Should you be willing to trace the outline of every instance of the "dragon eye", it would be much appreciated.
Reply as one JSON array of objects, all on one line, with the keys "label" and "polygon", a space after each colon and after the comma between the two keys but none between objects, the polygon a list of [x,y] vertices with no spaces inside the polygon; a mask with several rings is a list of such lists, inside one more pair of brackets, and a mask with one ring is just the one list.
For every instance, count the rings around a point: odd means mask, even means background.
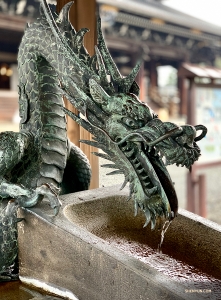
[{"label": "dragon eye", "polygon": [[131,118],[127,117],[126,118],[122,118],[122,122],[126,124],[128,126],[132,128],[138,128],[139,126],[135,120]]}]

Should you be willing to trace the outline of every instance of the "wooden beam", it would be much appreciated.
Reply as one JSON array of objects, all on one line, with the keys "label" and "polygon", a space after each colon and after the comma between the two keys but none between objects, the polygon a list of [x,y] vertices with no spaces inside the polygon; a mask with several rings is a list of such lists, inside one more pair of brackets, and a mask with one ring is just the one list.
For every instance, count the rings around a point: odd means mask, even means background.
[{"label": "wooden beam", "polygon": [[[70,21],[76,30],[87,27],[90,31],[85,36],[84,40],[84,44],[86,48],[90,55],[94,55],[94,47],[96,43],[97,39],[96,32],[96,0],[75,0],[71,8],[70,13]],[[99,187],[99,167],[98,158],[90,153],[98,150],[93,147],[83,144],[80,145],[79,140],[82,139],[91,140],[92,138],[90,133],[79,127],[73,120],[68,117],[68,135],[71,141],[81,148],[82,150],[87,156],[90,162],[92,169],[92,176],[90,188],[95,188]],[[57,12],[59,12],[64,5],[71,0],[57,0]],[[66,102],[68,108],[76,113],[76,109],[68,102]]]},{"label": "wooden beam", "polygon": [[25,17],[13,15],[9,15],[1,12],[0,15],[0,28],[9,31],[19,32],[22,34],[23,34],[25,27],[27,23],[27,18]]}]

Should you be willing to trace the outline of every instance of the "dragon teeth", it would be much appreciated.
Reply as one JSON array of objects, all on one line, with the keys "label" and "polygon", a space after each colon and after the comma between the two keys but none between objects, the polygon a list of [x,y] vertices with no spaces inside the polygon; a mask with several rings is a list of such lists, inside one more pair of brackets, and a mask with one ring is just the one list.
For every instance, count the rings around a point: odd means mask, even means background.
[{"label": "dragon teeth", "polygon": [[146,180],[150,177],[146,176],[141,176],[141,178],[144,182],[144,185],[149,184],[149,180],[147,183]]},{"label": "dragon teeth", "polygon": [[127,158],[130,158],[134,153],[134,149],[129,150],[131,151],[125,151],[124,153]]},{"label": "dragon teeth", "polygon": [[140,174],[145,170],[142,168],[137,170],[136,170],[138,174]]},{"label": "dragon teeth", "polygon": [[154,187],[150,189],[145,189],[145,190],[149,196],[150,196],[156,193],[157,189],[157,187]]},{"label": "dragon teeth", "polygon": [[131,161],[135,164],[139,163],[139,160],[136,158]]},{"label": "dragon teeth", "polygon": [[136,164],[134,164],[137,169],[140,165],[141,167],[141,163],[139,162]]},{"label": "dragon teeth", "polygon": [[153,188],[149,190],[151,194],[151,195],[156,193],[157,189],[157,187],[153,187]]}]

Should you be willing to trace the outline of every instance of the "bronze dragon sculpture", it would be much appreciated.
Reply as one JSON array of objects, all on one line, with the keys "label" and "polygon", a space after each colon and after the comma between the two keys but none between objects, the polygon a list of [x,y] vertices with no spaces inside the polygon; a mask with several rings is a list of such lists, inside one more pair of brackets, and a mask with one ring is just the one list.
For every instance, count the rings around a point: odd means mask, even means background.
[{"label": "bronze dragon sculpture", "polygon": [[[41,17],[35,22],[27,27],[20,45],[18,57],[19,85],[20,132],[4,132],[0,134],[0,197],[5,198],[14,198],[15,203],[9,202],[8,207],[0,212],[0,274],[13,263],[16,254],[15,213],[14,206],[32,207],[42,200],[44,196],[48,198],[51,206],[57,215],[61,204],[58,195],[88,189],[91,173],[88,160],[80,150],[68,140],[66,129],[66,113],[88,131],[93,134],[93,141],[80,141],[99,148],[104,152],[93,154],[112,161],[104,167],[114,169],[110,174],[124,173],[125,179],[121,189],[129,182],[130,196],[134,200],[135,212],[139,209],[144,212],[146,219],[145,227],[150,222],[153,230],[157,220],[171,220],[177,215],[178,205],[176,193],[172,182],[163,160],[163,156],[168,164],[176,164],[190,168],[200,155],[200,150],[196,142],[205,136],[207,130],[203,125],[193,126],[189,125],[179,126],[169,122],[162,122],[147,104],[141,102],[138,98],[139,88],[134,80],[139,70],[139,62],[127,78],[121,75],[107,48],[102,34],[100,18],[98,22],[98,44],[95,55],[90,57],[83,44],[83,37],[88,30],[84,28],[77,33],[68,20],[69,10],[72,3],[66,4],[58,16],[51,11],[45,0],[41,0]],[[66,97],[81,114],[75,115],[64,107],[62,96]],[[7,251],[12,253],[7,258],[3,255]],[[196,131],[201,131],[198,137]]]}]

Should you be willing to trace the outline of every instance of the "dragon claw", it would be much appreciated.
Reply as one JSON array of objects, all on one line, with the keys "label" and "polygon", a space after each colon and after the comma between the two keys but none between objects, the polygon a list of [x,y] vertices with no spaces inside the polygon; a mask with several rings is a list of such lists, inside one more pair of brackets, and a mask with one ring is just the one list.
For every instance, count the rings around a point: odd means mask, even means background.
[{"label": "dragon claw", "polygon": [[54,216],[56,216],[59,212],[60,206],[61,208],[61,203],[59,199],[58,194],[60,190],[60,189],[55,186],[52,184],[50,184],[46,183],[37,188],[36,190],[39,195],[42,195],[47,197],[50,203],[51,207],[54,211]]},{"label": "dragon claw", "polygon": [[57,207],[54,207],[53,211],[54,209],[54,216],[57,216],[59,212],[60,206],[55,206]]},{"label": "dragon claw", "polygon": [[[18,197],[17,197],[16,201],[19,206],[24,207],[31,207],[37,204],[39,197],[38,193],[35,191],[31,190],[29,192],[28,190],[27,195],[22,195]],[[29,193],[29,194],[28,196],[28,191]]]}]

